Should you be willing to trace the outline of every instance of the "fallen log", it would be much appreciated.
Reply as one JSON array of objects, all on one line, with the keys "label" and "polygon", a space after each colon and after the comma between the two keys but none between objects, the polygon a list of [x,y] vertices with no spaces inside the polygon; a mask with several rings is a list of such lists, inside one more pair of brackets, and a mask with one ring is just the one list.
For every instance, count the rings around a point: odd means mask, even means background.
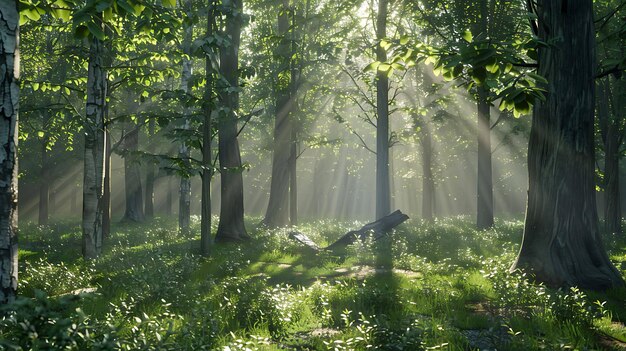
[{"label": "fallen log", "polygon": [[290,237],[316,252],[322,250],[332,250],[341,246],[346,246],[358,240],[362,240],[370,236],[372,237],[374,241],[378,240],[388,233],[389,231],[410,218],[405,214],[398,210],[374,222],[369,223],[357,230],[350,231],[333,243],[325,248],[321,248],[303,233],[294,231],[289,234]]}]

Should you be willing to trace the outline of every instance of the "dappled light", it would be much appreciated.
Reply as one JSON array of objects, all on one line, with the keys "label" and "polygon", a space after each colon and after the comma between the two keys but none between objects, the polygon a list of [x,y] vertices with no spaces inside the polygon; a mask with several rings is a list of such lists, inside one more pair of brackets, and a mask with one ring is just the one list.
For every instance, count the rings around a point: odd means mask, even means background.
[{"label": "dappled light", "polygon": [[0,227],[0,350],[210,350],[233,351],[276,350],[626,350],[626,240],[623,215],[626,118],[625,2],[616,0],[47,0],[4,0],[0,1]]}]

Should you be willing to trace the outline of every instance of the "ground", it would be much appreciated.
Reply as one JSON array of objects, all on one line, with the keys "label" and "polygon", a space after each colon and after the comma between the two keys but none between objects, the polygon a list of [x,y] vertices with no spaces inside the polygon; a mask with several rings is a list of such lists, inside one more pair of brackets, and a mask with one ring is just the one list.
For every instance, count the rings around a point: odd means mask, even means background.
[{"label": "ground", "polygon": [[[381,242],[358,242],[340,251],[315,253],[288,238],[287,229],[269,230],[257,227],[260,218],[248,218],[253,240],[244,244],[216,245],[211,258],[199,257],[199,235],[181,238],[171,220],[159,219],[148,225],[118,225],[106,242],[102,258],[86,263],[80,256],[80,229],[72,222],[61,222],[50,227],[22,226],[20,244],[20,300],[0,323],[0,350],[24,349],[225,350],[455,350],[626,349],[626,288],[600,293],[574,289],[556,291],[534,283],[521,273],[511,274],[507,271],[519,247],[523,225],[520,221],[498,221],[493,230],[476,231],[468,218],[445,219],[429,224],[409,220]],[[297,228],[323,247],[349,230],[359,228],[363,223],[326,220],[309,222]],[[621,273],[626,275],[626,237],[605,237],[606,244]],[[199,234],[197,219],[192,233]]]}]

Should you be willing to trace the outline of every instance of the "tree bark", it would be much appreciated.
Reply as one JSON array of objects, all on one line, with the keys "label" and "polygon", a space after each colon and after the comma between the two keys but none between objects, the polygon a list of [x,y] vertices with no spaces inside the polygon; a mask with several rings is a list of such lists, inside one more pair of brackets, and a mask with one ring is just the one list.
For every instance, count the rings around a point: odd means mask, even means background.
[{"label": "tree bark", "polygon": [[432,137],[429,122],[425,121],[422,125],[422,129],[421,131],[422,135],[420,144],[422,149],[422,171],[423,175],[422,182],[422,219],[426,221],[431,221],[433,218],[434,202],[434,181],[432,169],[433,158]]},{"label": "tree bark", "polygon": [[49,207],[50,185],[49,179],[50,175],[49,164],[49,157],[47,147],[49,140],[49,136],[47,130],[50,117],[48,111],[44,111],[42,117],[42,126],[44,131],[44,135],[41,140],[41,164],[39,184],[39,200],[38,223],[41,226],[47,225],[49,216]]},{"label": "tree bark", "polygon": [[[204,98],[203,142],[202,149],[202,159],[203,167],[202,174],[201,225],[201,254],[204,256],[210,256],[212,244],[211,229],[212,220],[211,215],[211,182],[213,174],[212,153],[212,129],[213,95],[214,82],[213,75],[213,64],[214,56],[213,49],[209,48],[205,58],[205,72],[206,82]],[[207,38],[213,37],[215,23],[214,2],[211,0],[209,2],[210,9],[207,18]]]},{"label": "tree bark", "polygon": [[19,82],[19,18],[17,1],[1,1],[0,6],[0,66],[0,95],[2,118],[0,124],[0,246],[0,305],[14,301],[17,294],[18,270],[17,224],[18,182],[17,148],[18,138]]},{"label": "tree bark", "polygon": [[[478,229],[487,229],[492,227],[494,223],[493,188],[491,137],[490,112],[489,90],[484,84],[477,87],[477,158],[477,219],[476,223]],[[476,23],[477,34],[483,34],[487,37],[489,33],[488,18],[488,7],[487,0],[480,0],[479,5],[479,9],[480,17]]]},{"label": "tree bark", "polygon": [[291,150],[291,145],[290,141],[293,125],[289,116],[292,104],[288,82],[281,78],[288,69],[290,58],[290,48],[287,36],[289,29],[288,0],[283,0],[282,8],[278,17],[278,34],[282,39],[276,50],[276,56],[279,61],[279,69],[276,73],[276,112],[274,132],[274,146],[272,164],[272,170],[269,201],[264,220],[264,224],[272,228],[285,226],[289,224],[289,196],[291,172],[290,166]]},{"label": "tree bark", "polygon": [[105,148],[104,125],[104,118],[107,90],[107,72],[103,65],[104,53],[104,44],[96,38],[92,38],[90,44],[88,70],[87,95],[85,129],[84,172],[83,195],[83,218],[82,222],[83,238],[83,255],[85,259],[94,259],[100,254],[102,242],[102,225],[103,211],[102,207],[104,168]]},{"label": "tree bark", "polygon": [[221,199],[220,218],[215,241],[238,241],[250,238],[246,231],[243,218],[244,214],[242,164],[237,135],[238,131],[237,124],[237,113],[239,109],[239,90],[238,77],[239,50],[241,31],[241,16],[243,12],[243,0],[225,0],[223,3],[228,10],[226,22],[225,34],[230,37],[231,44],[220,51],[220,69],[228,85],[220,90],[220,99],[224,107],[219,120],[219,157],[221,177]]},{"label": "tree bark", "polygon": [[[189,233],[190,229],[190,221],[191,183],[191,179],[185,175],[180,178],[179,197],[179,209],[178,213],[179,225],[179,230],[181,234],[185,235]],[[192,26],[187,24],[184,29],[183,48],[183,52],[185,56],[182,61],[181,88],[185,94],[189,94],[189,85],[192,73],[192,63],[189,58],[191,54],[191,44],[193,37]],[[190,167],[190,148],[184,141],[180,147],[179,156],[183,161],[186,167]],[[189,111],[189,107],[184,107],[184,124],[183,129],[187,130],[191,129]],[[188,0],[183,5],[184,10],[190,12],[191,2]]]},{"label": "tree bark", "polygon": [[[108,238],[110,236],[111,228],[111,155],[112,155],[110,130],[106,126],[105,131],[105,147],[104,172],[102,206],[103,211],[102,224],[102,235],[104,239]],[[108,115],[108,105],[106,108]],[[108,116],[106,118],[108,121]]]},{"label": "tree bark", "polygon": [[489,93],[485,87],[478,87],[478,99],[477,103],[478,117],[478,132],[477,189],[477,229],[484,229],[491,228],[494,223],[493,193],[492,174],[491,130],[490,125],[490,104],[488,99]]},{"label": "tree bark", "polygon": [[138,161],[135,154],[138,150],[139,142],[139,127],[129,123],[127,129],[124,141],[125,151],[124,159],[125,181],[125,213],[122,221],[127,221],[139,223],[144,221],[143,202],[143,194],[141,182],[141,173],[139,159]]},{"label": "tree bark", "polygon": [[598,218],[595,198],[593,125],[594,121],[595,35],[591,0],[539,0],[537,8],[539,20],[539,38],[552,46],[539,49],[538,72],[549,81],[545,102],[539,101],[535,104],[528,151],[529,183],[528,199],[522,247],[512,269],[521,269],[531,271],[537,280],[552,286],[575,286],[598,290],[625,285],[620,274],[610,261],[602,243],[598,228]]},{"label": "tree bark", "polygon": [[[388,95],[389,85],[387,72],[381,71],[377,71],[377,110],[376,149],[377,153],[376,172],[376,219],[381,218],[389,214],[390,210],[390,192],[389,169],[389,116]],[[376,35],[378,43],[376,47],[377,62],[385,62],[387,58],[386,50],[380,45],[380,41],[386,37],[387,15],[388,7],[387,0],[379,0],[378,7]]]},{"label": "tree bark", "polygon": [[608,76],[598,84],[598,118],[605,152],[604,179],[604,222],[606,231],[609,233],[622,234],[621,221],[621,211],[619,169],[620,150],[622,142],[621,137],[622,133],[621,126],[620,110],[614,108],[617,114],[611,113],[609,97],[612,93]]},{"label": "tree bark", "polygon": [[[144,217],[147,219],[154,219],[154,193],[155,171],[155,166],[152,162],[148,162],[146,168],[146,175],[144,211]],[[148,134],[151,139],[155,134],[155,120],[151,118],[148,124]],[[150,141],[148,144],[148,150],[153,153],[154,150],[153,143]]]}]

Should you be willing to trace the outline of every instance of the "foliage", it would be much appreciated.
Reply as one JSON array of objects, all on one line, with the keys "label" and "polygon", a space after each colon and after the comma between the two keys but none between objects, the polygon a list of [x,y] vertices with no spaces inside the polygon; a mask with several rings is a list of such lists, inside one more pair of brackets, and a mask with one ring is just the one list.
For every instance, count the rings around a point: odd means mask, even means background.
[{"label": "foliage", "polygon": [[[598,335],[622,336],[620,317],[626,313],[620,301],[623,291],[589,295],[577,289],[557,290],[534,284],[525,276],[507,272],[517,248],[522,227],[520,222],[498,222],[493,230],[477,232],[467,219],[457,218],[403,226],[391,234],[391,240],[357,242],[344,251],[314,255],[289,239],[286,230],[257,230],[253,246],[224,245],[210,258],[202,258],[188,249],[197,245],[196,239],[179,236],[169,221],[158,220],[153,226],[115,227],[108,246],[99,260],[88,265],[77,259],[80,245],[79,234],[70,226],[30,227],[23,237],[30,250],[21,252],[21,261],[26,262],[21,299],[15,304],[7,307],[0,331],[0,349],[13,350],[47,347],[72,350],[86,349],[165,350],[171,349],[276,350],[295,348],[314,350],[410,350],[478,348],[485,341],[475,336],[480,334],[492,347],[512,349],[598,348]],[[299,229],[320,243],[331,242],[358,224],[319,221],[304,224]],[[624,240],[612,240],[611,247],[614,257],[626,257]],[[381,257],[392,257],[393,268],[381,265]]]}]

